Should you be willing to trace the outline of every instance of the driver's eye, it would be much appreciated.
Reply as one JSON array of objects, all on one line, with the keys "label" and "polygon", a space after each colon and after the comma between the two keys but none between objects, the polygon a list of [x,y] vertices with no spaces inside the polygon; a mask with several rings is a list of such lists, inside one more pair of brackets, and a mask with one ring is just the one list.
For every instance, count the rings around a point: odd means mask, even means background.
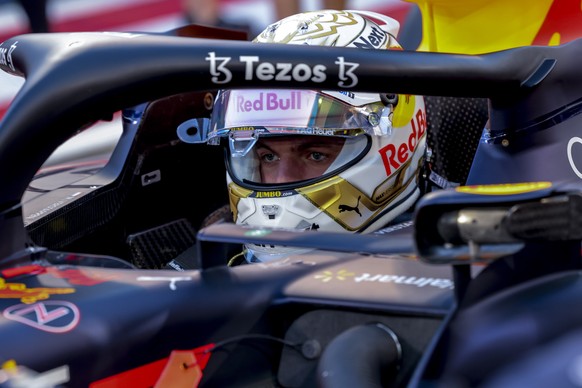
[{"label": "driver's eye", "polygon": [[263,154],[261,157],[261,159],[267,162],[272,162],[276,160],[276,155],[272,153],[266,153],[268,154]]},{"label": "driver's eye", "polygon": [[312,152],[311,154],[311,158],[316,161],[320,161],[324,159],[325,159],[325,155],[323,153],[317,152]]}]

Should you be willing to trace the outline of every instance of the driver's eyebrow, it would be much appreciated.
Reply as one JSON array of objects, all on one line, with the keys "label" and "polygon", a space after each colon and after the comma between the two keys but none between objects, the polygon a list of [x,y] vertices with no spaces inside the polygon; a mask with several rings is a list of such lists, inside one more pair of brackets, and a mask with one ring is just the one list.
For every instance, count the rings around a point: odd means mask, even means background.
[{"label": "driver's eyebrow", "polygon": [[257,151],[262,149],[266,150],[270,152],[273,152],[273,150],[268,146],[262,142],[258,142],[255,147],[256,152]]},{"label": "driver's eyebrow", "polygon": [[[311,142],[307,141],[309,142],[302,142],[298,144],[292,144],[291,148],[292,150],[301,151],[307,150],[314,147],[328,147],[328,143],[321,142],[317,141]],[[277,153],[271,147],[263,143],[259,143],[255,146],[257,151],[262,150],[267,150],[268,152]]]},{"label": "driver's eyebrow", "polygon": [[[293,149],[300,151],[308,150],[312,148],[325,148],[330,150],[340,148],[343,146],[343,142],[329,141],[324,141],[319,139],[311,138],[313,139],[304,138],[303,141],[293,144]],[[268,152],[277,153],[269,145],[259,140],[255,146],[255,151],[263,150],[267,150]],[[278,142],[275,139],[274,142]]]},{"label": "driver's eyebrow", "polygon": [[320,141],[314,140],[316,141],[309,141],[301,144],[299,148],[300,149],[305,149],[313,147],[320,147],[332,149],[336,148],[340,148],[343,146],[343,142],[329,141]]}]

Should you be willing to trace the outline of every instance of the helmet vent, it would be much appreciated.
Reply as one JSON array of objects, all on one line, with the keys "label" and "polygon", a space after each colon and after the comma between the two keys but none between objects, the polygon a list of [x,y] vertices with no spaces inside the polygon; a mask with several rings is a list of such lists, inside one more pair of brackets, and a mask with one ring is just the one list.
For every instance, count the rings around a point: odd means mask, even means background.
[{"label": "helmet vent", "polygon": [[280,207],[277,205],[263,205],[262,208],[263,213],[270,219],[275,219],[277,215],[278,215],[280,211]]}]

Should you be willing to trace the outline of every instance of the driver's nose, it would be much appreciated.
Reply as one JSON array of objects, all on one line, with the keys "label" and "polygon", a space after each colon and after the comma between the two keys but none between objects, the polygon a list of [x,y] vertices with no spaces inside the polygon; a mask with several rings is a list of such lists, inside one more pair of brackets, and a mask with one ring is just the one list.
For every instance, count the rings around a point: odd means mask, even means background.
[{"label": "driver's nose", "polygon": [[283,158],[278,162],[278,167],[277,174],[275,178],[276,182],[274,183],[280,183],[282,184],[301,180],[306,179],[303,169],[300,166],[302,165],[292,158]]}]

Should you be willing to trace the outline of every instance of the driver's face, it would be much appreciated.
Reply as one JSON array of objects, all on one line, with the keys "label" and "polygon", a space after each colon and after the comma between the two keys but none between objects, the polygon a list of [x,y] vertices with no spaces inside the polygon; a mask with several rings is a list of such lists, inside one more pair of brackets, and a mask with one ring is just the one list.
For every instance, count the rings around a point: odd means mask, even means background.
[{"label": "driver's face", "polygon": [[318,177],[322,175],[336,158],[341,150],[345,139],[335,137],[315,136],[286,136],[284,137],[259,139],[255,147],[255,151],[258,157],[262,183],[286,183]]}]

